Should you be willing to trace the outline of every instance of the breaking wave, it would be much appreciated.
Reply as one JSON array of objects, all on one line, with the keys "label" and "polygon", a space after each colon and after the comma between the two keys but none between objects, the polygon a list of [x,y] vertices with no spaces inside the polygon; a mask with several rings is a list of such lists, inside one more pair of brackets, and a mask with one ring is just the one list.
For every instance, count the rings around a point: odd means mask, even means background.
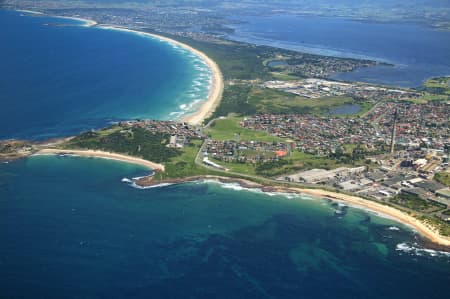
[{"label": "breaking wave", "polygon": [[440,251],[429,249],[421,248],[416,244],[400,243],[396,245],[396,249],[394,250],[404,253],[411,254],[409,255],[421,256],[442,257],[450,257],[450,252]]}]

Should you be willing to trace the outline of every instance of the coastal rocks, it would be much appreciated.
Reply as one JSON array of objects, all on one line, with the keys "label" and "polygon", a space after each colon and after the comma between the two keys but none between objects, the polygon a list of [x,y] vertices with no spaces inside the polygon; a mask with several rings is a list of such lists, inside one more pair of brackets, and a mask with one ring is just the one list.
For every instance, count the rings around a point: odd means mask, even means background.
[{"label": "coastal rocks", "polygon": [[8,141],[0,141],[0,162],[11,161],[23,158],[28,156],[32,154],[33,152],[33,148],[32,144],[29,143],[24,141],[14,140],[10,140]]},{"label": "coastal rocks", "polygon": [[159,181],[155,180],[153,175],[145,177],[142,177],[135,181],[135,184],[140,187],[146,188],[158,185],[165,184],[163,185],[170,184],[179,184],[198,181],[215,180],[221,183],[237,183],[244,188],[258,188],[263,190],[263,191],[267,188],[275,188],[269,190],[275,190],[276,187],[265,187],[257,183],[254,183],[243,179],[235,178],[229,178],[217,176],[211,176],[207,175],[203,176],[194,176],[182,178],[178,178],[162,180]]}]

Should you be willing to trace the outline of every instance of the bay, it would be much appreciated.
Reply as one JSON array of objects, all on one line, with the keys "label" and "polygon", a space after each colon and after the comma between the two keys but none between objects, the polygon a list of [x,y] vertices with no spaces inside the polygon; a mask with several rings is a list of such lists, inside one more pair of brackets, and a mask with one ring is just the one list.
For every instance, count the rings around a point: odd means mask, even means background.
[{"label": "bay", "polygon": [[0,49],[0,139],[11,138],[42,139],[72,135],[88,130],[106,126],[112,122],[129,119],[145,118],[158,119],[177,119],[196,110],[201,102],[206,100],[209,90],[210,71],[202,60],[188,51],[155,39],[121,31],[82,26],[83,22],[74,20],[27,14],[13,11],[0,10],[0,40],[2,45]]}]

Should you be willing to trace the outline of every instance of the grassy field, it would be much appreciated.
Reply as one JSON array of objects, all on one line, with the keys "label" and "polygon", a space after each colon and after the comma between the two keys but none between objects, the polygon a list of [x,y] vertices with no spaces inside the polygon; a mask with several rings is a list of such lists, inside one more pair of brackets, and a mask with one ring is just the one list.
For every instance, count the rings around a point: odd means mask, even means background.
[{"label": "grassy field", "polygon": [[205,123],[212,119],[222,116],[226,116],[231,113],[238,113],[242,115],[251,115],[256,113],[256,107],[249,103],[249,95],[251,87],[247,85],[226,85],[223,94],[222,99],[220,105],[216,109],[210,119],[205,121]]},{"label": "grassy field", "polygon": [[434,78],[430,79],[425,82],[424,86],[428,88],[443,88],[447,90],[447,92],[450,92],[450,77],[437,77],[439,78]]},{"label": "grassy field", "polygon": [[199,166],[195,164],[195,159],[198,152],[201,146],[202,142],[201,140],[193,140],[191,146],[187,146],[179,150],[181,153],[180,155],[172,158],[167,162],[165,163],[165,167],[166,171],[163,173],[157,173],[154,178],[154,180],[160,181],[160,180],[186,177],[200,175],[213,174],[211,171],[203,167],[199,167]]},{"label": "grassy field", "polygon": [[439,182],[449,187],[450,187],[450,173],[448,172],[444,173],[439,173],[435,174],[434,179]]},{"label": "grassy field", "polygon": [[230,118],[220,119],[216,120],[211,127],[204,131],[213,139],[218,140],[236,140],[237,134],[241,136],[238,138],[242,141],[259,141],[272,142],[283,141],[282,139],[271,135],[267,133],[253,130],[247,129],[240,127],[239,123],[244,117],[228,117]]},{"label": "grassy field", "polygon": [[310,99],[302,97],[289,93],[272,89],[262,88],[251,88],[248,95],[248,102],[252,105],[256,107],[257,112],[262,113],[278,113],[282,114],[287,113],[305,113],[322,114],[327,112],[331,109],[344,104],[348,104],[353,102],[353,99],[349,97],[329,97],[317,99]]},{"label": "grassy field", "polygon": [[256,166],[253,164],[238,163],[232,162],[234,163],[228,163],[220,161],[214,160],[214,162],[228,169],[232,172],[249,175],[256,175]]},{"label": "grassy field", "polygon": [[294,76],[296,75],[287,74],[283,72],[271,72],[271,74],[274,80],[287,81],[297,80],[302,79],[302,77]]},{"label": "grassy field", "polygon": [[[189,45],[203,52],[217,63],[221,70],[225,80],[232,79],[242,79],[246,80],[253,79],[271,79],[272,77],[269,71],[269,68],[263,65],[264,57],[271,57],[276,49],[274,48],[259,46],[243,43],[219,41],[209,42],[196,40],[186,37],[175,36],[168,34],[164,34],[167,36],[174,39]],[[157,33],[162,35],[162,33]]]},{"label": "grassy field", "polygon": [[332,158],[326,157],[317,156],[315,155],[297,151],[294,151],[287,160],[292,162],[292,166],[289,165],[285,168],[289,169],[290,168],[294,170],[304,170],[317,168],[330,169],[334,169],[340,167],[348,166],[350,167],[358,165],[362,165],[362,163],[356,163],[355,165],[348,163],[342,163],[338,160]]},{"label": "grassy field", "polygon": [[431,101],[446,101],[450,99],[450,95],[442,94],[428,93],[428,92],[419,98],[412,100],[413,103],[419,104],[423,104],[427,103]]},{"label": "grassy field", "polygon": [[438,203],[428,201],[421,198],[415,195],[409,195],[402,193],[400,193],[388,201],[415,211],[422,212],[432,212],[441,210],[446,208],[446,206]]},{"label": "grassy field", "polygon": [[423,215],[419,217],[417,217],[421,220],[430,224],[438,229],[440,234],[444,236],[450,236],[450,227],[449,223],[435,216],[427,215]]},{"label": "grassy field", "polygon": [[[221,104],[214,113],[211,119],[221,116],[226,116],[230,113],[238,113],[241,115],[252,115],[256,113],[274,113],[278,114],[295,113],[299,113],[303,114],[308,113],[320,115],[326,115],[332,109],[341,105],[354,103],[353,99],[349,97],[329,97],[318,99],[310,99],[302,97],[289,93],[272,89],[263,88],[247,85],[237,84],[239,85],[226,85]],[[372,106],[370,103],[359,103],[363,108],[360,114],[367,112]]]},{"label": "grassy field", "polygon": [[438,78],[434,78],[427,80],[424,84],[425,91],[425,95],[415,101],[418,103],[425,103],[429,101],[441,101],[450,100],[450,77],[440,77]]}]

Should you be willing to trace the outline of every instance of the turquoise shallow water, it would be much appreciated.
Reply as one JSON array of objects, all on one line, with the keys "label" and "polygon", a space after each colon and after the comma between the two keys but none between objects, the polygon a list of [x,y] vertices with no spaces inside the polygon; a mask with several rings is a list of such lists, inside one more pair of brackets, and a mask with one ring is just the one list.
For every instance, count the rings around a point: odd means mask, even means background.
[{"label": "turquoise shallow water", "polygon": [[329,201],[247,191],[233,184],[196,183],[145,190],[135,189],[121,182],[122,178],[143,175],[147,170],[126,164],[96,159],[40,156],[0,166],[0,288],[4,298],[328,298],[442,298],[450,291],[450,256],[431,251],[425,251],[415,244],[417,235],[400,225],[356,209],[350,209],[344,218],[335,217],[333,205]]},{"label": "turquoise shallow water", "polygon": [[194,111],[202,101],[206,100],[209,90],[210,70],[198,57],[183,49],[155,39],[121,31],[82,27],[82,22],[72,20],[39,16],[30,16],[17,12],[0,10],[0,26],[5,29],[0,31],[0,64],[1,68],[0,83],[0,139],[13,138],[42,139],[69,135],[104,126],[115,121],[138,118],[175,119]]}]

